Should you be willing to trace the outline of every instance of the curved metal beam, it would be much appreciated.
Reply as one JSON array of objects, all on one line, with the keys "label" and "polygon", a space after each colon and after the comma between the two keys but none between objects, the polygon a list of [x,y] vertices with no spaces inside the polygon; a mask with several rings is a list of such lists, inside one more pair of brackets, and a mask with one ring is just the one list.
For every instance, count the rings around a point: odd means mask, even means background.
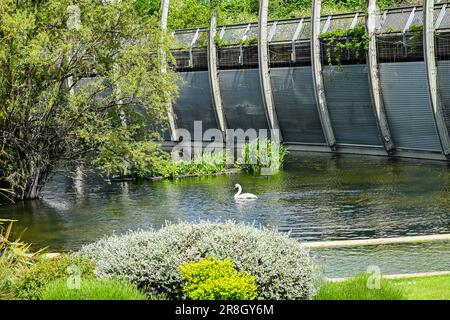
[{"label": "curved metal beam", "polygon": [[435,49],[434,14],[434,0],[424,0],[423,29],[423,36],[424,58],[426,69],[427,83],[431,105],[437,130],[441,145],[443,154],[448,157],[450,154],[450,140],[445,120],[443,106],[440,97],[437,76],[437,70],[435,54]]},{"label": "curved metal beam", "polygon": [[[167,103],[167,113],[170,130],[171,136],[171,141],[178,141],[177,129],[175,120],[173,106],[169,100]],[[161,3],[160,13],[161,25],[161,30],[166,33],[167,28],[167,24],[169,8],[169,0],[162,0]],[[163,58],[161,72],[162,73],[166,72],[166,58],[164,52],[162,52],[162,60]]]},{"label": "curved metal beam", "polygon": [[319,36],[321,32],[321,0],[314,0],[312,5],[311,30],[311,58],[313,82],[315,93],[315,97],[320,119],[324,133],[326,142],[331,149],[334,150],[336,146],[336,141],[332,126],[327,104],[324,87],[322,70],[320,41]]},{"label": "curved metal beam", "polygon": [[368,4],[366,20],[366,24],[369,40],[367,56],[367,60],[369,84],[373,107],[375,112],[375,116],[385,150],[390,154],[394,151],[395,147],[390,130],[386,114],[381,91],[377,57],[377,52],[376,33],[379,23],[379,16],[377,13],[377,9],[376,0],[368,0]]},{"label": "curved metal beam", "polygon": [[[260,0],[258,28],[258,54],[260,78],[260,83],[264,107],[270,130],[279,130],[279,125],[277,116],[274,105],[272,93],[272,86],[271,86],[269,70],[268,52],[268,0]],[[282,140],[281,132],[278,132],[278,139]]]},{"label": "curved metal beam", "polygon": [[218,77],[217,64],[217,51],[216,47],[215,38],[217,31],[217,13],[215,10],[211,13],[211,17],[209,33],[209,38],[207,51],[208,57],[208,72],[211,91],[214,108],[217,122],[222,133],[225,140],[225,135],[227,127],[226,119],[224,113],[219,83]]}]

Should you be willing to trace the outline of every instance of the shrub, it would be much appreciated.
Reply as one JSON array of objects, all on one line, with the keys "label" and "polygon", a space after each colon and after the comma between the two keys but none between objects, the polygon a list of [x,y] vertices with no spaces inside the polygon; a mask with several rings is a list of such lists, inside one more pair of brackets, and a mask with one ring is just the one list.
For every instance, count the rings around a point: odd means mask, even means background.
[{"label": "shrub", "polygon": [[398,286],[396,286],[386,280],[381,279],[380,288],[378,289],[369,289],[367,285],[370,275],[363,273],[347,280],[336,282],[326,282],[320,287],[315,299],[318,300],[400,300],[404,299],[404,294],[402,289]]},{"label": "shrub", "polygon": [[19,239],[11,240],[10,238],[14,222],[14,220],[0,219],[0,300],[13,299],[15,298],[15,289],[19,278],[19,274],[27,271],[34,262],[41,256],[42,250],[34,253],[30,253],[30,244],[23,242]]},{"label": "shrub", "polygon": [[286,148],[282,145],[280,143],[265,139],[256,139],[244,145],[242,152],[235,164],[236,167],[241,169],[245,172],[253,174],[257,174],[261,173],[261,168],[270,168],[271,172],[276,172],[283,166],[287,152]]},{"label": "shrub", "polygon": [[42,297],[43,300],[145,300],[146,298],[145,294],[141,292],[132,284],[123,280],[111,279],[83,279],[80,283],[80,288],[69,288],[65,280],[63,279],[58,279],[51,283],[43,290]]},{"label": "shrub", "polygon": [[183,263],[205,257],[212,257],[222,260],[230,257],[234,262],[237,270],[249,273],[256,277],[256,284],[260,290],[257,299],[311,299],[315,292],[315,269],[309,255],[297,241],[290,239],[285,235],[266,229],[260,229],[231,222],[222,223],[202,222],[195,224],[184,222],[177,224],[170,224],[157,231],[147,231],[131,232],[122,236],[115,235],[83,247],[82,254],[97,261],[97,275],[102,277],[115,276],[126,278],[141,287],[148,287],[149,293],[165,293],[170,298],[180,299],[183,295],[183,282],[178,270]]},{"label": "shrub", "polygon": [[232,260],[228,258],[222,261],[212,258],[203,258],[198,261],[190,261],[182,264],[179,270],[185,282],[183,291],[188,299],[197,300],[252,300],[256,298],[257,294],[257,288],[255,284],[255,277],[245,272],[237,272],[233,264]]},{"label": "shrub", "polygon": [[74,255],[66,254],[59,257],[51,259],[46,258],[42,258],[26,272],[18,283],[17,292],[17,297],[21,299],[32,300],[41,299],[44,288],[53,281],[60,279],[65,281],[72,275],[76,275],[85,278],[90,278],[95,276],[95,266],[94,261]]}]

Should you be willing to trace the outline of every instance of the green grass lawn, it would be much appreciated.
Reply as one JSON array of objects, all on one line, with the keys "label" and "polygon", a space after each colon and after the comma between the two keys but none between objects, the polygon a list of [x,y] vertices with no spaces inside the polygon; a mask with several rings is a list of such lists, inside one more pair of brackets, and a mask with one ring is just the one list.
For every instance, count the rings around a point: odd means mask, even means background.
[{"label": "green grass lawn", "polygon": [[380,289],[368,289],[367,286],[369,275],[362,274],[351,278],[337,282],[327,281],[320,287],[315,300],[431,300],[450,300],[450,275],[445,275],[422,277],[416,277],[396,279],[382,279]]},{"label": "green grass lawn", "polygon": [[409,278],[396,279],[388,280],[393,284],[401,286],[403,288],[406,299],[416,300],[420,300],[424,299],[429,300],[450,300],[450,275],[442,275],[440,276],[421,277]]}]

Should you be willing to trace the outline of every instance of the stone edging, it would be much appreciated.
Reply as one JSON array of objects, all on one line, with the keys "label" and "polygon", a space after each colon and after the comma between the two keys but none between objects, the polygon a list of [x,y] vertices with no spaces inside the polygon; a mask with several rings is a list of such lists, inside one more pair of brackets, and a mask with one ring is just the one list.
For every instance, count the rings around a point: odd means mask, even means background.
[{"label": "stone edging", "polygon": [[386,238],[371,239],[351,240],[323,241],[311,242],[303,242],[302,245],[309,249],[325,248],[346,247],[352,247],[373,245],[396,244],[411,243],[415,243],[437,241],[450,241],[450,234],[433,234],[435,235],[417,236]]},{"label": "stone edging", "polygon": [[[442,275],[450,275],[450,271],[440,271],[436,272],[429,272],[417,273],[403,274],[399,274],[383,275],[382,278],[385,279],[397,279],[412,278],[410,279],[421,277],[441,276]],[[327,281],[334,282],[338,282],[346,280],[350,278],[326,278]]]}]

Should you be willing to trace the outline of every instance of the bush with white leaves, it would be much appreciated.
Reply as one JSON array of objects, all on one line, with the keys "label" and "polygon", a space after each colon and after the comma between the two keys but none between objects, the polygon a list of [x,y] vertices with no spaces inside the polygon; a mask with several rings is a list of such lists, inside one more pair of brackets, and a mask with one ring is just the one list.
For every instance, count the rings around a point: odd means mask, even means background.
[{"label": "bush with white leaves", "polygon": [[296,241],[283,234],[270,230],[256,228],[232,222],[220,223],[207,222],[191,223],[182,222],[177,224],[169,224],[159,230],[141,231],[108,237],[82,248],[81,253],[97,262],[97,274],[101,277],[124,277],[152,294],[166,294],[169,298],[178,299],[183,298],[183,280],[177,269],[186,261],[196,261],[205,257],[211,257],[222,260],[230,257],[237,269],[255,276],[258,289],[258,299],[313,299],[317,276],[315,267],[307,251]]}]

